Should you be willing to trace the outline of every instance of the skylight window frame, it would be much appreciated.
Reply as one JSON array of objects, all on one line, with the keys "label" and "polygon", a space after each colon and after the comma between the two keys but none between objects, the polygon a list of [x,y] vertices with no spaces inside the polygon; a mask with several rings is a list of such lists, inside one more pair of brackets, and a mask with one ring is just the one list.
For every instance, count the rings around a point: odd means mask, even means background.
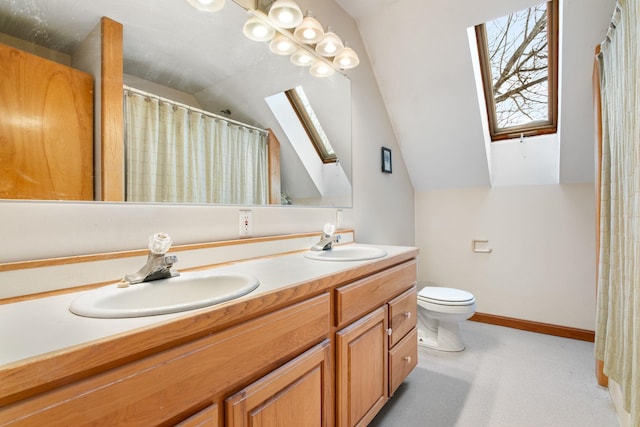
[{"label": "skylight window frame", "polygon": [[559,24],[559,0],[551,0],[546,2],[548,60],[547,69],[548,94],[547,98],[548,114],[548,120],[540,120],[521,125],[500,128],[497,123],[497,117],[493,92],[493,85],[487,37],[484,23],[475,26],[475,30],[483,89],[488,120],[489,134],[492,142],[503,141],[508,139],[557,133],[558,115],[558,68]]},{"label": "skylight window frame", "polygon": [[[337,163],[337,156],[335,152],[329,152],[325,146],[323,140],[323,138],[330,147],[330,144],[326,137],[322,128],[317,128],[310,114],[315,114],[312,110],[308,111],[304,101],[299,96],[296,89],[291,89],[284,92],[289,102],[296,114],[300,122],[321,160],[324,164]],[[331,146],[330,150],[334,150]],[[311,109],[310,105],[308,108]]]}]

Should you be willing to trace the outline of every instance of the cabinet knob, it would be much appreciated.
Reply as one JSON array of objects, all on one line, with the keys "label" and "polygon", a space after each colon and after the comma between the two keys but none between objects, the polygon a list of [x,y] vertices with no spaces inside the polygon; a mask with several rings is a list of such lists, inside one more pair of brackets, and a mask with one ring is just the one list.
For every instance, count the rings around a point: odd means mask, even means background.
[{"label": "cabinet knob", "polygon": [[391,336],[393,332],[392,328],[388,328],[387,331],[387,335],[390,336]]},{"label": "cabinet knob", "polygon": [[405,355],[404,360],[406,363],[410,363],[412,359],[411,356],[406,356]]},{"label": "cabinet knob", "polygon": [[411,312],[405,312],[404,314],[406,318],[406,319],[410,319],[411,317]]}]

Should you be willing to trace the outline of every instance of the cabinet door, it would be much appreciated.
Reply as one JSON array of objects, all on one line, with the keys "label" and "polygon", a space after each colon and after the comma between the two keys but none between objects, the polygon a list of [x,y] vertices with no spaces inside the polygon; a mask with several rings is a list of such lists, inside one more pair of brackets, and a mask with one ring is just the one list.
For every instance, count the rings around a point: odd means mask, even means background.
[{"label": "cabinet door", "polygon": [[305,427],[330,426],[329,413],[331,392],[330,387],[330,376],[328,371],[330,340],[325,341],[278,369],[226,399],[226,427],[264,427],[268,426],[283,427]]},{"label": "cabinet door", "polygon": [[351,426],[366,426],[387,401],[388,381],[387,373],[388,361],[388,344],[387,333],[388,323],[387,306],[385,305],[336,333],[337,358],[336,363],[336,403],[337,423],[338,427]]},{"label": "cabinet door", "polygon": [[0,77],[0,140],[0,199],[93,200],[93,79],[91,75],[8,46],[0,44],[0,62],[3,68]]}]

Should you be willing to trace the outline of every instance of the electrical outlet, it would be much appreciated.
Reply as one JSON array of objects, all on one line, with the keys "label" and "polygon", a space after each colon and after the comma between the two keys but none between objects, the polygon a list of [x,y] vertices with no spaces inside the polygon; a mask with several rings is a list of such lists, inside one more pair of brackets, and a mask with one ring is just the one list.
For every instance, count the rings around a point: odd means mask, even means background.
[{"label": "electrical outlet", "polygon": [[252,233],[252,216],[250,210],[239,210],[239,236],[250,236]]},{"label": "electrical outlet", "polygon": [[343,218],[343,210],[339,209],[336,212],[336,219],[335,224],[337,229],[338,229],[342,228]]}]

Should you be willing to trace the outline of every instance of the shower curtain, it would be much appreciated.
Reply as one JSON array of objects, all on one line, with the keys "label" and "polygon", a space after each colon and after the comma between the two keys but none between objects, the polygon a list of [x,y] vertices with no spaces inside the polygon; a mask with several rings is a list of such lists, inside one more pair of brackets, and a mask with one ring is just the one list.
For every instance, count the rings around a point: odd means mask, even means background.
[{"label": "shower curtain", "polygon": [[125,90],[126,166],[126,200],[140,202],[169,202],[235,204],[268,204],[268,151],[266,133],[237,123],[158,98]]},{"label": "shower curtain", "polygon": [[605,375],[622,386],[624,407],[631,415],[633,426],[640,426],[640,82],[640,49],[638,38],[640,0],[619,0],[607,37],[601,45],[601,52],[598,57],[600,77],[602,112],[602,142],[600,240],[597,320],[595,350],[597,358],[603,361]]}]

